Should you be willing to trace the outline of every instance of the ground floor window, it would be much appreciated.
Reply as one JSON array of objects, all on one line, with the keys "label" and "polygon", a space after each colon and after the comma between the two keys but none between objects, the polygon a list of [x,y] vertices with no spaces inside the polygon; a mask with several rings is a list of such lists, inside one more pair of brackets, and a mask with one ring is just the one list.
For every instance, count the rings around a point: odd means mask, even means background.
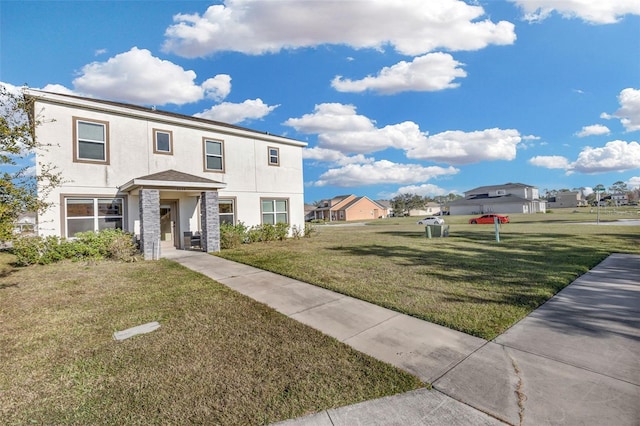
[{"label": "ground floor window", "polygon": [[262,224],[289,223],[288,218],[288,199],[261,199],[262,209]]},{"label": "ground floor window", "polygon": [[85,197],[81,198],[65,198],[66,238],[73,238],[78,232],[97,231],[104,229],[123,229],[123,198],[102,198]]},{"label": "ground floor window", "polygon": [[224,224],[224,223],[232,225],[236,224],[235,217],[235,204],[233,199],[219,199],[219,218],[220,224]]}]

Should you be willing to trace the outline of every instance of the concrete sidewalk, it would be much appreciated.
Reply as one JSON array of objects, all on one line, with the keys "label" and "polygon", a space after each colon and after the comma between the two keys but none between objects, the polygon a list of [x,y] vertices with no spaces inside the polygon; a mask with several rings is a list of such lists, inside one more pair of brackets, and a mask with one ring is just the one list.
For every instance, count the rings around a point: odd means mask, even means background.
[{"label": "concrete sidewalk", "polygon": [[381,425],[502,424],[498,419],[511,424],[640,424],[640,372],[638,357],[640,353],[640,328],[637,320],[640,309],[640,256],[614,255],[580,278],[539,309],[494,341],[490,342],[282,276],[199,252],[174,251],[165,256],[271,307],[288,316],[313,327],[367,354],[405,370],[434,385],[432,392],[425,389],[326,411],[310,416],[285,422],[289,425],[330,425],[377,424]]}]

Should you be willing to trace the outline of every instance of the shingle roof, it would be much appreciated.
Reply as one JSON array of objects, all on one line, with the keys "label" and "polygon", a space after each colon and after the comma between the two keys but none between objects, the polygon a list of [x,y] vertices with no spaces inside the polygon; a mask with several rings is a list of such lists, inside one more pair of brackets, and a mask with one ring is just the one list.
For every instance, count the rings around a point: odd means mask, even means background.
[{"label": "shingle roof", "polygon": [[220,183],[220,182],[198,176],[178,171],[171,169],[164,171],[140,177],[136,178],[137,180],[159,181],[191,182],[206,183]]},{"label": "shingle roof", "polygon": [[119,188],[122,191],[130,191],[138,188],[145,187],[171,188],[175,190],[191,190],[214,189],[221,189],[225,187],[226,183],[213,180],[170,169],[160,172],[135,178],[126,183]]},{"label": "shingle roof", "polygon": [[270,134],[270,133],[218,121],[166,111],[159,110],[154,107],[148,107],[120,102],[80,96],[40,90],[29,88],[25,90],[25,95],[53,102],[51,96],[66,98],[70,100],[89,102],[113,107],[124,108],[134,111],[142,112],[159,116],[169,117],[197,122],[206,125],[212,125],[260,135],[265,135],[272,138],[277,138],[306,146],[307,144],[303,142],[284,136]]},{"label": "shingle roof", "polygon": [[487,192],[495,190],[504,189],[522,188],[533,187],[535,186],[529,185],[520,183],[507,183],[500,185],[495,185],[483,186],[475,188],[465,192],[466,194],[470,193],[481,192]]}]

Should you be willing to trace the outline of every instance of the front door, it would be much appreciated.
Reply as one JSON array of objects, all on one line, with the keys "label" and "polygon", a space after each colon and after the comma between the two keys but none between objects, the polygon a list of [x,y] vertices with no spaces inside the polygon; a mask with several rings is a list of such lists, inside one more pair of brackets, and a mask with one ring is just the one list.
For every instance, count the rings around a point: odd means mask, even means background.
[{"label": "front door", "polygon": [[171,201],[161,200],[160,207],[160,232],[161,230],[160,238],[163,245],[176,247],[178,246],[177,241],[178,241],[177,234],[178,233],[177,226],[177,201]]}]

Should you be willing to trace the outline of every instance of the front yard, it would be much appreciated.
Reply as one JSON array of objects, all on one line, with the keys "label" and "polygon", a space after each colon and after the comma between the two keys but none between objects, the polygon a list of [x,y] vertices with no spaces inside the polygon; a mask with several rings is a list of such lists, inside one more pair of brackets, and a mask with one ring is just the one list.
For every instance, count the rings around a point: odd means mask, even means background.
[{"label": "front yard", "polygon": [[[128,263],[100,262],[63,262],[56,265],[14,268],[9,254],[0,253],[0,415],[5,424],[264,424],[424,386],[416,378],[362,354],[198,274],[169,261]],[[312,238],[243,245],[219,255],[340,292],[487,339],[498,335],[613,252],[640,254],[640,226],[600,226],[575,224],[596,219],[590,214],[551,214],[543,215],[511,215],[512,222],[501,226],[500,243],[495,240],[493,225],[467,225],[467,217],[444,217],[451,226],[451,237],[427,239],[418,218],[385,219],[358,226],[319,226]],[[157,320],[162,327],[152,333],[117,342],[112,339],[113,332]]]},{"label": "front yard", "polygon": [[[337,341],[296,322],[209,279],[169,261],[128,263],[98,262],[71,262],[15,269],[9,265],[10,255],[0,253],[0,414],[3,424],[219,424],[223,425],[264,424],[338,406],[414,389],[423,386],[416,378],[353,350]],[[152,333],[117,342],[111,337],[114,332],[158,320],[162,327]]]}]

